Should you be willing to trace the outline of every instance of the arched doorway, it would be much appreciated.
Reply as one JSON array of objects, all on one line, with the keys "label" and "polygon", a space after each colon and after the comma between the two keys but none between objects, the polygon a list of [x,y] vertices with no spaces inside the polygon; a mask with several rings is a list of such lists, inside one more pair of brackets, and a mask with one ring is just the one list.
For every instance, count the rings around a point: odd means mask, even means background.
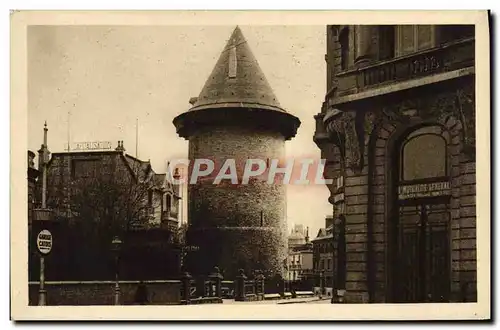
[{"label": "arched doorway", "polygon": [[437,302],[449,302],[451,279],[450,199],[451,191],[450,186],[448,153],[449,139],[448,132],[440,126],[424,126],[413,130],[404,136],[396,146],[395,155],[395,168],[392,180],[396,187],[393,199],[395,208],[394,213],[396,219],[391,219],[392,245],[394,256],[392,268],[393,292],[395,300],[400,303]]}]

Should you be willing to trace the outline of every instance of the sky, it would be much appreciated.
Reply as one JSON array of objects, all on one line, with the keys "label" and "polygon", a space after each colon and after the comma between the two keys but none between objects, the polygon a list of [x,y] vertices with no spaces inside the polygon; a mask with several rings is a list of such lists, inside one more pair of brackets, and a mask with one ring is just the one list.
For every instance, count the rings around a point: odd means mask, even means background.
[{"label": "sky", "polygon": [[[127,153],[136,156],[136,141],[138,158],[151,161],[154,170],[158,173],[165,173],[168,159],[187,158],[188,142],[178,136],[172,122],[173,118],[189,109],[189,99],[199,94],[235,26],[28,26],[28,148],[37,151],[43,141],[43,123],[47,121],[49,151],[63,152],[66,142],[111,141],[114,149],[118,140],[123,140]],[[320,151],[312,140],[315,128],[314,115],[320,111],[326,90],[326,65],[324,60],[326,36],[326,26],[239,26],[283,108],[302,120],[297,136],[286,144],[287,157],[299,157],[320,158]],[[289,185],[287,189],[287,223],[289,229],[296,223],[309,227],[309,235],[314,238],[318,230],[324,226],[325,216],[331,214],[332,208],[328,202],[329,192],[325,185]]]}]

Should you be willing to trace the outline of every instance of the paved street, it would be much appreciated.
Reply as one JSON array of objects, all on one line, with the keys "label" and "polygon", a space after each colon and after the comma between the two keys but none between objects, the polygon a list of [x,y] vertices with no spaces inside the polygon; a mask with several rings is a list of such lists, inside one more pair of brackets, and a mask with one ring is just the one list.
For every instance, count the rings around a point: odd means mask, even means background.
[{"label": "paved street", "polygon": [[278,300],[274,300],[252,301],[245,301],[247,302],[236,301],[233,299],[224,299],[223,302],[225,304],[285,304],[308,303],[330,303],[330,299],[323,299],[321,300],[316,297],[310,297],[306,298],[298,298],[294,299]]}]

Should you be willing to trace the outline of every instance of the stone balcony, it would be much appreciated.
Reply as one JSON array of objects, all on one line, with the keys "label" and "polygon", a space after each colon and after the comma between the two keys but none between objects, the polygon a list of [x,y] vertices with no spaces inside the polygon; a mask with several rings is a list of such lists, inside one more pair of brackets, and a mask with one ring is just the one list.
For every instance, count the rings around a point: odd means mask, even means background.
[{"label": "stone balcony", "polygon": [[[443,76],[443,80],[469,73],[459,71],[473,68],[475,60],[475,38],[466,38],[410,54],[374,63],[365,67],[352,69],[338,73],[336,77],[337,81],[335,85],[326,95],[327,103],[327,108],[349,102],[354,101],[354,97],[358,98],[373,96],[377,96],[372,91],[379,89],[388,92],[392,92],[393,88],[383,88],[403,82],[407,82],[434,75],[450,73],[448,78]],[[417,87],[408,85],[408,88]]]}]

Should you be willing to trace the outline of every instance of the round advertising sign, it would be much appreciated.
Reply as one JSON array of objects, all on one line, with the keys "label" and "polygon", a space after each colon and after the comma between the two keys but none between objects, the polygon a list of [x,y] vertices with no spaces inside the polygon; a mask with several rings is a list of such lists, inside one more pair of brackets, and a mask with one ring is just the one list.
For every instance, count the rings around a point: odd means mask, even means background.
[{"label": "round advertising sign", "polygon": [[47,230],[43,230],[38,234],[37,239],[37,247],[40,253],[45,255],[49,254],[52,248],[52,234]]}]

